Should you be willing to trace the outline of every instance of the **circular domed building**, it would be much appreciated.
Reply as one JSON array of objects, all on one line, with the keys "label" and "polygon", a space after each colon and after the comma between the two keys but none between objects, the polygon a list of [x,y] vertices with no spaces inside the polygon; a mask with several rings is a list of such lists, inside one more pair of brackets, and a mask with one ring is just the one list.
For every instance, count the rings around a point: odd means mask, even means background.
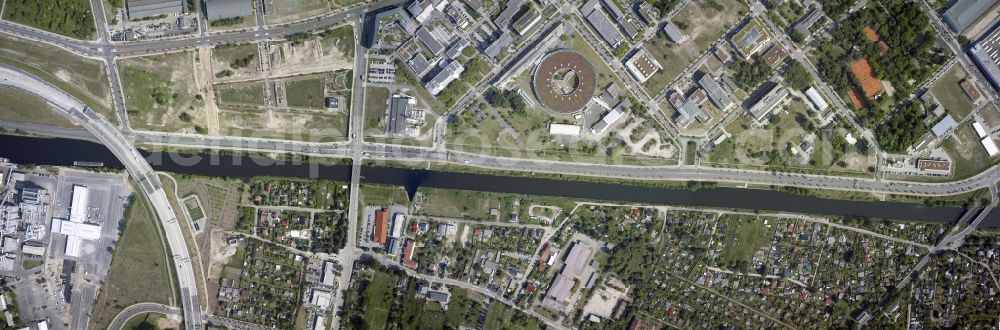
[{"label": "circular domed building", "polygon": [[536,67],[532,82],[532,87],[539,101],[547,108],[557,113],[564,114],[574,114],[582,110],[594,95],[596,88],[596,74],[592,63],[582,54],[573,50],[561,49],[546,55]]}]

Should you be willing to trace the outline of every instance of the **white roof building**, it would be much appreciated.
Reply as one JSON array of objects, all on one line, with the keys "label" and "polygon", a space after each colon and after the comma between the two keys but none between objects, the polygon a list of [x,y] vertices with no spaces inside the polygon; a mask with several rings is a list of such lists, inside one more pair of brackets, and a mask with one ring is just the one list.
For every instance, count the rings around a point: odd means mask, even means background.
[{"label": "white roof building", "polygon": [[981,143],[984,147],[988,155],[992,157],[992,156],[996,155],[1000,151],[995,143],[992,139],[992,138],[987,136],[981,140]]},{"label": "white roof building", "polygon": [[84,240],[96,240],[100,238],[101,234],[101,226],[95,224],[75,222],[59,219],[53,219],[52,224],[51,232],[66,235],[66,240],[65,255],[75,257],[80,257]]},{"label": "white roof building", "polygon": [[972,123],[972,126],[976,132],[979,138],[983,138],[987,136],[987,133],[980,122],[976,121]]},{"label": "white roof building", "polygon": [[336,266],[334,262],[328,260],[323,262],[323,270],[321,278],[321,283],[325,285],[329,285],[331,286],[335,285],[337,280],[336,271]]},{"label": "white roof building", "polygon": [[324,309],[329,307],[332,300],[332,296],[331,292],[322,290],[313,290],[311,296],[310,303]]},{"label": "white roof building", "polygon": [[579,136],[581,132],[582,127],[578,125],[551,123],[549,127],[549,133],[552,135],[575,136]]},{"label": "white roof building", "polygon": [[313,327],[312,330],[321,330],[326,329],[326,320],[325,316],[318,314],[314,317]]},{"label": "white roof building", "polygon": [[74,185],[73,188],[69,221],[80,223],[87,219],[88,190],[87,187],[79,185]]},{"label": "white roof building", "polygon": [[390,236],[396,238],[402,237],[403,233],[403,228],[405,221],[405,215],[400,213],[396,213],[393,217],[393,225],[392,230]]},{"label": "white roof building", "polygon": [[814,87],[810,87],[805,93],[809,100],[814,104],[818,111],[823,111],[828,108],[828,104]]}]

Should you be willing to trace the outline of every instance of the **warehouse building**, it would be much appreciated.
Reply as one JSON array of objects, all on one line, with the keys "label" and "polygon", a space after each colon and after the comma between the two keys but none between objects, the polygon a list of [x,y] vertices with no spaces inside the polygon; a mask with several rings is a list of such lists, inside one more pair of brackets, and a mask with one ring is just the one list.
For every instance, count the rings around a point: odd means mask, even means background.
[{"label": "warehouse building", "polygon": [[206,11],[206,18],[209,20],[215,20],[240,17],[248,16],[252,15],[252,9],[251,2],[246,0],[205,0]]},{"label": "warehouse building", "polygon": [[668,20],[662,29],[665,34],[669,40],[676,44],[681,44],[689,39],[689,36],[683,33],[683,31],[679,29],[680,28]]},{"label": "warehouse building", "polygon": [[157,16],[167,14],[179,14],[184,12],[184,0],[130,0],[126,2],[127,13],[130,19],[136,19]]},{"label": "warehouse building", "polygon": [[815,106],[818,111],[823,111],[828,108],[828,104],[825,100],[814,87],[810,87],[805,93],[811,103]]},{"label": "warehouse building", "polygon": [[598,33],[601,37],[612,49],[617,48],[620,43],[624,40],[624,37],[611,20],[604,12],[598,2],[598,0],[591,0],[580,9],[588,22]]},{"label": "warehouse building", "polygon": [[960,34],[995,4],[998,0],[958,0],[944,12],[943,17],[945,21],[954,33]]}]

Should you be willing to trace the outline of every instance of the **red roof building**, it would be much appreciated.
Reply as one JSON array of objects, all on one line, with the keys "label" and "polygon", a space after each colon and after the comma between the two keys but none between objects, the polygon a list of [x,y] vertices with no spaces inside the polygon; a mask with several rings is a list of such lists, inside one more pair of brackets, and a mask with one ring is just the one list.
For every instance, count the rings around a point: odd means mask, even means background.
[{"label": "red roof building", "polygon": [[387,210],[383,208],[375,212],[375,216],[376,220],[372,239],[375,243],[382,244],[387,244],[388,225],[389,215]]},{"label": "red roof building", "polygon": [[656,328],[652,323],[648,322],[637,317],[634,317],[631,322],[628,328],[630,330],[655,330]]},{"label": "red roof building", "polygon": [[411,269],[415,269],[418,267],[418,263],[412,260],[413,255],[415,251],[415,244],[413,240],[408,240],[403,250],[402,261],[402,265],[407,268]]}]

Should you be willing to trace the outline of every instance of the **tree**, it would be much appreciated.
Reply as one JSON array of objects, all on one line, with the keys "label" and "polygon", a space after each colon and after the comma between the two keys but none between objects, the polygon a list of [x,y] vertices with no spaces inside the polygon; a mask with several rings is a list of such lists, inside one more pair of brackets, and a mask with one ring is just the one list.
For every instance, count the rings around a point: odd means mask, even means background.
[{"label": "tree", "polygon": [[801,91],[806,89],[813,83],[812,78],[802,64],[797,61],[792,61],[792,63],[784,73],[784,79],[789,87]]}]

